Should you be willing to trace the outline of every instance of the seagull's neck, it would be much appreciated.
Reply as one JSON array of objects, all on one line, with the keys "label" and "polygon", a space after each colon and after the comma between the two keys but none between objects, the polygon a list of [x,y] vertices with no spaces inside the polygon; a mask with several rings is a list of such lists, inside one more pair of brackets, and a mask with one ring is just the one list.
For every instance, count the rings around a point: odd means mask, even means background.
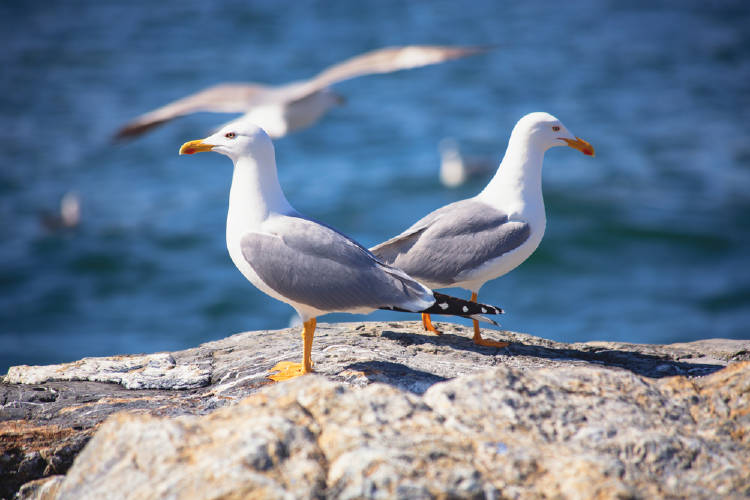
[{"label": "seagull's neck", "polygon": [[279,183],[274,157],[257,159],[245,155],[234,160],[234,169],[232,183],[230,191],[227,225],[227,236],[231,233],[245,232],[256,228],[264,221],[275,214],[288,214],[294,211],[284,195]]},{"label": "seagull's neck", "polygon": [[484,190],[478,194],[477,198],[493,206],[503,209],[508,212],[510,216],[517,214],[521,215],[525,214],[530,210],[536,212],[540,211],[543,217],[544,209],[542,193],[542,165],[545,151],[534,144],[526,138],[512,135],[504,157],[496,173]]}]

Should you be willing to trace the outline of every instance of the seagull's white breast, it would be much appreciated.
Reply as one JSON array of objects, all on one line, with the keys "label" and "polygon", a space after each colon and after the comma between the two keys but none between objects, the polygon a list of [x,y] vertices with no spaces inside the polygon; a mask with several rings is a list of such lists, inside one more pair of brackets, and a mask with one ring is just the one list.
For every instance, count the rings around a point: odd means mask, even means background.
[{"label": "seagull's white breast", "polygon": [[314,93],[300,100],[289,103],[284,107],[284,118],[286,122],[287,129],[287,133],[310,126],[317,121],[330,109],[337,103],[337,96],[326,89]]},{"label": "seagull's white breast", "polygon": [[280,104],[270,104],[256,107],[247,113],[243,118],[265,130],[268,135],[273,138],[281,137],[287,134],[289,130],[288,123],[285,116],[285,105]]},{"label": "seagull's white breast", "polygon": [[530,231],[529,238],[522,244],[513,250],[491,260],[487,261],[477,268],[466,270],[458,276],[455,286],[477,292],[486,282],[504,275],[516,268],[532,255],[542,241],[546,227],[546,216],[543,198],[540,190],[529,193],[505,190],[480,194],[477,198],[508,215],[508,220],[528,223]]},{"label": "seagull's white breast", "polygon": [[271,138],[278,138],[299,129],[307,127],[319,120],[328,110],[336,104],[336,96],[329,91],[319,91],[297,101],[273,103],[252,108],[245,116],[246,119],[264,129]]},{"label": "seagull's white breast", "polygon": [[543,237],[545,229],[545,221],[536,220],[536,224],[529,222],[530,232],[529,238],[521,245],[513,250],[486,262],[480,267],[464,271],[457,278],[456,287],[462,288],[477,292],[486,282],[504,275],[516,268],[529,258],[538,247]]}]

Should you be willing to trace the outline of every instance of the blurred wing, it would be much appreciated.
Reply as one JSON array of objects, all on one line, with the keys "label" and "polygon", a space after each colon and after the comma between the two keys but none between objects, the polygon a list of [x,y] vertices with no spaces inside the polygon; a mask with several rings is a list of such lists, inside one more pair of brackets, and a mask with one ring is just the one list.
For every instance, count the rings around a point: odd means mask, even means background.
[{"label": "blurred wing", "polygon": [[426,66],[485,52],[493,47],[481,46],[460,47],[454,46],[445,46],[413,45],[412,46],[390,47],[376,50],[359,55],[332,66],[328,68],[310,80],[297,87],[295,91],[299,93],[294,100],[299,99],[307,95],[321,90],[339,82],[365,75],[386,73]]},{"label": "blurred wing", "polygon": [[200,111],[224,113],[244,113],[251,107],[256,99],[268,88],[257,84],[220,84],[172,102],[162,107],[144,114],[127,123],[116,133],[115,138],[122,139],[137,136],[161,124],[178,117]]}]

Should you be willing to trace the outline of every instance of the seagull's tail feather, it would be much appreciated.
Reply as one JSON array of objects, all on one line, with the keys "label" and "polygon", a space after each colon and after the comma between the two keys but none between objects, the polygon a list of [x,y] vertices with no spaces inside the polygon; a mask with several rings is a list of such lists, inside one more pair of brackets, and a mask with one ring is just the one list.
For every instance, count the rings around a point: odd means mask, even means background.
[{"label": "seagull's tail feather", "polygon": [[494,325],[498,325],[498,323],[483,315],[496,315],[504,312],[501,308],[485,304],[473,302],[447,295],[437,292],[433,292],[435,299],[435,303],[426,309],[419,311],[409,311],[395,307],[385,307],[381,308],[406,312],[418,312],[430,314],[435,314],[459,316],[490,323]]}]

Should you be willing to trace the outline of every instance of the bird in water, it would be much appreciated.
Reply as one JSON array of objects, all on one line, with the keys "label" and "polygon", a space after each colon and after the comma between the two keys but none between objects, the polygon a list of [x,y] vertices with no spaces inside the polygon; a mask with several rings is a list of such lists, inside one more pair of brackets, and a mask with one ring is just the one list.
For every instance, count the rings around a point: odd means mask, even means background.
[{"label": "bird in water", "polygon": [[472,179],[487,176],[495,169],[495,164],[490,158],[482,157],[468,157],[462,154],[457,141],[451,137],[447,137],[441,140],[438,147],[441,159],[439,173],[440,182],[446,187],[453,188],[460,186]]},{"label": "bird in water", "polygon": [[40,223],[49,231],[56,231],[76,228],[80,224],[81,216],[81,204],[80,197],[75,191],[70,191],[65,193],[61,199],[58,213],[47,212],[40,214]]}]

